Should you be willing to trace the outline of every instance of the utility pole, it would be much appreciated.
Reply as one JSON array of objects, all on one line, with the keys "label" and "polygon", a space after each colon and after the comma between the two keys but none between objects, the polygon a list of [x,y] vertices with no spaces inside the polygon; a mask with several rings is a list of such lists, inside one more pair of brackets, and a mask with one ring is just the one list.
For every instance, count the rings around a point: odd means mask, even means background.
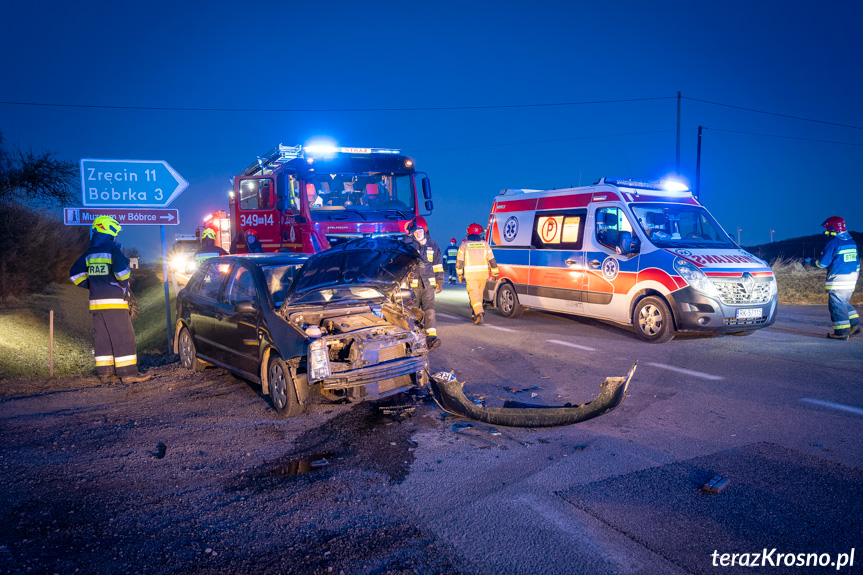
[{"label": "utility pole", "polygon": [[772,229],[770,231],[770,242],[773,243],[773,235],[775,231],[776,230]]},{"label": "utility pole", "polygon": [[681,93],[679,90],[677,93],[677,123],[676,146],[676,174],[680,175],[680,144],[681,122]]},{"label": "utility pole", "polygon": [[739,247],[740,245],[740,238],[742,230],[742,228],[738,227],[737,232],[737,243]]},{"label": "utility pole", "polygon": [[700,169],[701,161],[702,139],[702,131],[703,127],[699,125],[698,127],[697,146],[696,171],[695,197],[700,199]]}]

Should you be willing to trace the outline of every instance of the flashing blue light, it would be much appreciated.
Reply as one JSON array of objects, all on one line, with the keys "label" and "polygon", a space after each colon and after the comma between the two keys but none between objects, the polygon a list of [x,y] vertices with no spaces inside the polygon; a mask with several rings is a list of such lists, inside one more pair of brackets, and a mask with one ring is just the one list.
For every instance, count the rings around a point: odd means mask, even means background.
[{"label": "flashing blue light", "polygon": [[671,180],[666,180],[661,182],[663,189],[670,192],[684,192],[689,191],[689,187],[681,182]]},{"label": "flashing blue light", "polygon": [[334,155],[339,152],[339,148],[335,146],[331,145],[325,145],[322,144],[318,145],[312,145],[303,147],[303,151],[308,154],[317,155]]}]

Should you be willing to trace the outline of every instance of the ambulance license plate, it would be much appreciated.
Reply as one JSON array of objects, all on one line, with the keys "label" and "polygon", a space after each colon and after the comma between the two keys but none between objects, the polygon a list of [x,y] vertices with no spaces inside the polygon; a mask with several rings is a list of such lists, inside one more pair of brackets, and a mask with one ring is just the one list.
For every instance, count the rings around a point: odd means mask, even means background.
[{"label": "ambulance license plate", "polygon": [[762,308],[744,308],[742,309],[738,309],[736,313],[736,319],[747,319],[762,318]]}]

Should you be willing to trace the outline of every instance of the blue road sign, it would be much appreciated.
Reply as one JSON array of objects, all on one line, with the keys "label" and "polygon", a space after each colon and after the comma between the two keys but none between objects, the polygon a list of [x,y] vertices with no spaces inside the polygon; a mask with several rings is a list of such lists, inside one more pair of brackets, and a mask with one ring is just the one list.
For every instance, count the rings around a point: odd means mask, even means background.
[{"label": "blue road sign", "polygon": [[85,158],[80,161],[83,205],[90,207],[148,207],[165,208],[188,187],[188,182],[164,161],[95,159]]},{"label": "blue road sign", "polygon": [[179,213],[178,209],[125,208],[121,207],[109,208],[67,207],[64,210],[64,225],[82,225],[91,226],[97,217],[104,215],[110,216],[117,220],[123,228],[128,225],[179,225]]}]

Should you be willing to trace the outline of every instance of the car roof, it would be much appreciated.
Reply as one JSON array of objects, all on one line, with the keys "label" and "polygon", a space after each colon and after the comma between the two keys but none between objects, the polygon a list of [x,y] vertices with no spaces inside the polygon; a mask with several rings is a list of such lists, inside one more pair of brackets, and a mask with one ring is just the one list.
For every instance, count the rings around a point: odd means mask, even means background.
[{"label": "car roof", "polygon": [[311,254],[290,253],[261,253],[259,254],[242,254],[222,256],[218,259],[228,261],[236,261],[258,266],[275,265],[302,264],[309,258]]}]

